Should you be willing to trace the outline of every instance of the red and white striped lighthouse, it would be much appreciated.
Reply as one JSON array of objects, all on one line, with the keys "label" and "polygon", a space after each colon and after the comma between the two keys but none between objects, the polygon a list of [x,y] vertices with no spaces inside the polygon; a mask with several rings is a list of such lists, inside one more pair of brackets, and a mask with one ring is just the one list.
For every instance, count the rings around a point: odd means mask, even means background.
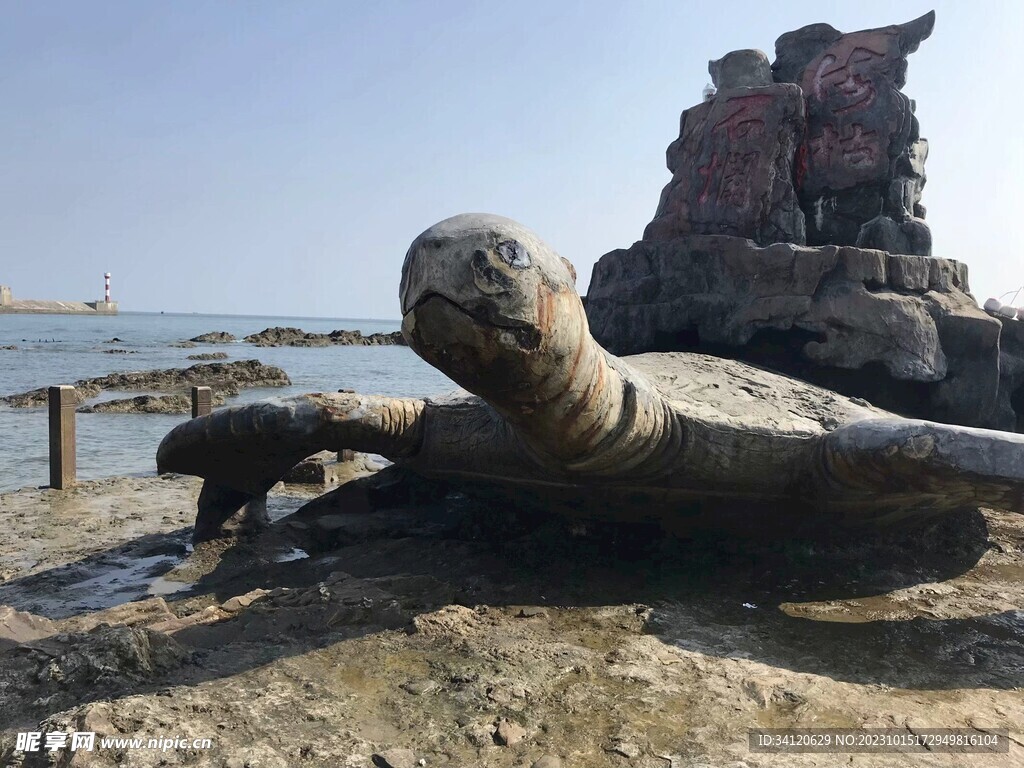
[{"label": "red and white striped lighthouse", "polygon": [[105,280],[105,290],[104,301],[109,304],[111,301],[110,283],[111,273],[106,272],[104,276]]}]

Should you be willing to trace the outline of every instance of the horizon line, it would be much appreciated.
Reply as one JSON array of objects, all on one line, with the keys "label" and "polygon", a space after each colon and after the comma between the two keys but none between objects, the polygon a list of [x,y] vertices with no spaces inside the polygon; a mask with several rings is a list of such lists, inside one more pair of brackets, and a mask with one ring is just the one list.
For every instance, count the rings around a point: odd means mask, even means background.
[{"label": "horizon line", "polygon": [[401,323],[401,318],[371,318],[328,316],[309,316],[235,313],[221,313],[195,312],[139,310],[121,310],[118,314],[179,316],[186,317],[198,316],[236,318],[258,318],[304,320],[334,320],[387,323]]}]

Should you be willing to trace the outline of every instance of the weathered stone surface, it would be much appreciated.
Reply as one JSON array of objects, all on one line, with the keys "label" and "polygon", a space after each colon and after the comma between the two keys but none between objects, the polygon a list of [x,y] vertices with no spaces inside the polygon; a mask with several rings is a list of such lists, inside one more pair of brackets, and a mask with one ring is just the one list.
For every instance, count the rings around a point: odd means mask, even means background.
[{"label": "weathered stone surface", "polygon": [[732,51],[720,59],[709,62],[709,71],[715,88],[720,90],[741,87],[758,87],[771,85],[773,81],[771,66],[767,57],[762,51],[754,49]]},{"label": "weathered stone surface", "polygon": [[494,735],[494,739],[497,744],[511,747],[523,740],[527,734],[526,730],[517,722],[504,718],[498,722]]},{"label": "weathered stone surface", "polygon": [[366,456],[349,451],[336,452],[332,451],[322,451],[303,460],[282,477],[282,481],[286,483],[314,485],[332,485],[347,481],[358,475],[373,470],[367,468]]},{"label": "weathered stone surface", "polygon": [[62,622],[62,631],[88,632],[104,624],[143,627],[148,627],[157,623],[175,619],[175,614],[171,612],[165,600],[159,596],[142,600],[125,603],[93,613],[75,616]]},{"label": "weathered stone surface", "polygon": [[958,262],[848,247],[803,247],[787,244],[760,247],[735,237],[688,236],[669,242],[639,242],[627,250],[612,251],[595,265],[586,307],[591,330],[598,342],[616,354],[677,350],[704,350],[748,360],[807,379],[908,415],[976,426],[1007,426],[1010,422],[994,410],[999,382],[999,323],[976,307]]},{"label": "weathered stone surface", "polygon": [[1000,384],[996,408],[1000,425],[1005,429],[1014,429],[1019,432],[1024,432],[1024,322],[1015,319],[997,318],[1002,325],[999,360]]},{"label": "weathered stone surface", "polygon": [[934,12],[909,23],[845,34],[820,23],[781,36],[776,43],[776,60],[772,67],[776,81],[799,83],[807,99],[806,138],[797,157],[796,177],[801,203],[807,218],[807,243],[856,245],[930,256],[931,242],[920,203],[928,143],[920,138],[913,102],[899,90],[906,82],[907,58],[933,30]]},{"label": "weathered stone surface", "polygon": [[52,621],[44,617],[16,610],[8,605],[0,606],[0,651],[21,643],[46,637],[55,633],[57,629]]},{"label": "weathered stone surface", "polygon": [[643,239],[654,241],[668,240],[686,233],[735,235],[766,244],[774,242],[803,242],[805,225],[793,185],[793,165],[796,149],[804,131],[804,100],[799,88],[789,84],[774,84],[761,87],[721,89],[712,99],[683,112],[679,136],[667,150],[667,163],[674,176],[664,190],[654,219],[647,227]]},{"label": "weathered stone surface", "polygon": [[861,226],[856,242],[859,247],[874,248],[897,254],[914,254],[931,255],[932,241],[930,230],[924,220],[909,215],[899,222],[887,216],[880,215]]}]

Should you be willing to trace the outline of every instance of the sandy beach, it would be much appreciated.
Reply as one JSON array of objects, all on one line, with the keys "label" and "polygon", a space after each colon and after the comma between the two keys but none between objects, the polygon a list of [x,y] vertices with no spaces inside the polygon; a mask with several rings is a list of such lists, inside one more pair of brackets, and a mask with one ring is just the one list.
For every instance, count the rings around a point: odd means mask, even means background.
[{"label": "sandy beach", "polygon": [[[836,766],[836,754],[772,755],[749,752],[746,731],[761,727],[1009,728],[1015,751],[1002,755],[900,754],[899,765],[1016,765],[1022,743],[1024,647],[1012,625],[1024,605],[1024,523],[1019,516],[986,511],[960,514],[917,529],[831,543],[668,538],[645,527],[533,519],[462,500],[364,514],[328,508],[318,512],[337,547],[324,551],[286,517],[324,489],[278,485],[268,504],[277,523],[253,540],[188,545],[198,479],[172,476],[92,481],[66,492],[28,489],[0,496],[7,525],[0,531],[1,603],[0,754],[4,765],[143,766],[534,766],[648,766]],[[210,739],[210,748],[146,749],[98,748],[59,763],[49,752],[13,753],[17,732],[89,731],[110,737]],[[893,766],[892,754],[841,755],[844,765]]]}]

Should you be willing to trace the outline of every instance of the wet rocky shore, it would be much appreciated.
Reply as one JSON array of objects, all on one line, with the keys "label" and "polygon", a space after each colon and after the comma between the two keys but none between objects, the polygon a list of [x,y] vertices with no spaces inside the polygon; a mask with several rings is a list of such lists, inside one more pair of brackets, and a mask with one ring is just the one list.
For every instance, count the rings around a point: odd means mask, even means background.
[{"label": "wet rocky shore", "polygon": [[[763,755],[749,752],[746,731],[756,727],[892,727],[909,733],[923,727],[1009,728],[1014,751],[1022,748],[1024,664],[1024,520],[1018,515],[972,510],[914,529],[820,541],[667,537],[655,527],[537,517],[453,497],[357,514],[319,502],[312,513],[292,514],[322,490],[278,485],[269,498],[272,526],[255,538],[188,545],[199,480],[171,476],[94,481],[67,492],[29,489],[0,496],[8,523],[0,537],[0,730],[0,762],[27,766],[68,764],[59,752],[13,757],[17,731],[92,730],[102,735],[211,737],[210,750],[108,750],[90,754],[84,765],[425,766],[732,766],[920,765],[997,766],[1018,764],[1016,755]],[[300,534],[314,519],[335,532],[329,546],[318,549]]]}]

